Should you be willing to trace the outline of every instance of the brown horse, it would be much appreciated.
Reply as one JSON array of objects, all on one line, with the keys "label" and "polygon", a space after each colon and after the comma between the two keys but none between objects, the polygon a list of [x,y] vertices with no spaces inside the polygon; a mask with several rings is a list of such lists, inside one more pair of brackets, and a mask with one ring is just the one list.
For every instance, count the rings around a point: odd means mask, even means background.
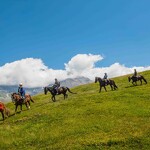
[{"label": "brown horse", "polygon": [[5,114],[8,118],[9,113],[10,113],[8,109],[6,108],[5,104],[0,101],[0,113],[1,111],[3,122],[5,118]]},{"label": "brown horse", "polygon": [[30,110],[30,102],[31,100],[34,104],[34,102],[30,95],[29,94],[25,94],[25,99],[24,99],[19,95],[21,94],[14,93],[12,95],[11,93],[12,102],[15,103],[16,107],[15,108],[15,114],[19,105],[20,105],[20,109],[22,112],[22,105],[25,104],[28,110],[29,108]]},{"label": "brown horse", "polygon": [[[44,87],[44,94],[46,95],[48,91],[51,93],[52,97],[52,101],[55,102],[56,100],[55,95],[56,97],[57,93],[56,90],[52,87]],[[58,90],[58,95],[63,94],[64,95],[64,99],[68,97],[67,92],[68,91],[73,94],[78,94],[76,93],[71,92],[69,88],[67,87],[59,87]]]},{"label": "brown horse", "polygon": [[117,85],[116,85],[114,80],[109,79],[106,81],[102,79],[99,77],[95,77],[95,83],[99,82],[100,88],[99,92],[101,92],[102,87],[104,87],[105,91],[107,91],[106,88],[107,85],[110,85],[111,89],[111,90],[115,90],[118,89]]},{"label": "brown horse", "polygon": [[128,79],[129,83],[132,79],[132,84],[135,85],[137,85],[137,81],[141,81],[140,82],[142,86],[142,79],[147,85],[147,80],[141,75],[137,76],[132,76],[130,77],[129,75]]}]

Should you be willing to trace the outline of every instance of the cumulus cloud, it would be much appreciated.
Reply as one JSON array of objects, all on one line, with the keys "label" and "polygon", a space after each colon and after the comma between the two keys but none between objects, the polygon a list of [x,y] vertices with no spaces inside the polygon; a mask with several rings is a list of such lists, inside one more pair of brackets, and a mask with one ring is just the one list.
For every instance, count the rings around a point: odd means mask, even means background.
[{"label": "cumulus cloud", "polygon": [[60,81],[65,79],[68,78],[73,78],[78,76],[82,76],[90,78],[92,80],[94,80],[95,76],[103,77],[104,73],[107,72],[110,78],[127,74],[133,73],[133,69],[136,68],[138,72],[148,70],[150,70],[150,66],[144,67],[136,67],[129,68],[125,66],[118,63],[115,63],[110,66],[106,67],[96,67],[96,63],[99,61],[103,60],[103,58],[101,55],[85,54],[79,54],[71,58],[69,62],[64,64],[65,65],[65,69],[60,70],[56,70],[51,68],[49,68],[45,65],[41,59],[29,58],[24,59],[20,60],[10,63],[5,64],[4,66],[0,67],[0,85],[17,85],[21,82],[27,87],[40,87],[45,86],[54,82],[54,78],[58,78]]},{"label": "cumulus cloud", "polygon": [[85,70],[89,70],[95,67],[95,63],[98,61],[102,60],[104,58],[100,55],[84,54],[79,54],[75,56],[67,63],[69,64],[65,64],[65,70],[67,71],[68,75],[70,74],[75,75],[82,74]]}]

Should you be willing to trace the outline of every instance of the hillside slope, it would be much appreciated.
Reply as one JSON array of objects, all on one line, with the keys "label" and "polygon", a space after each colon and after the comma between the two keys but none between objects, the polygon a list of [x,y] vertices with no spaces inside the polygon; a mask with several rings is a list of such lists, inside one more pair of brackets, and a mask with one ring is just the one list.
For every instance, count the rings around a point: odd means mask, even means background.
[{"label": "hillside slope", "polygon": [[14,105],[10,103],[6,105],[11,111],[11,116],[4,121],[5,122],[0,121],[0,130],[1,134],[0,139],[0,149],[11,150],[20,149],[35,150],[40,149],[44,150],[48,149],[65,150],[78,150],[109,149],[114,150],[118,149],[122,150],[145,149],[145,150],[150,149],[150,84],[149,85],[150,78],[150,71],[146,71],[141,73],[147,79],[148,83],[141,86],[131,86],[133,85],[127,81],[127,76],[118,77],[114,79],[119,88],[117,91],[111,91],[109,86],[106,93],[103,88],[102,93],[98,93],[99,89],[99,83],[93,83],[79,86],[71,89],[72,92],[77,92],[77,94],[69,94],[68,99],[63,100],[63,95],[56,96],[57,101],[55,103],[51,101],[50,94],[46,95],[42,94],[34,96],[33,98],[35,102],[31,104],[31,109],[27,111],[24,105],[23,107],[23,111],[14,115]]}]

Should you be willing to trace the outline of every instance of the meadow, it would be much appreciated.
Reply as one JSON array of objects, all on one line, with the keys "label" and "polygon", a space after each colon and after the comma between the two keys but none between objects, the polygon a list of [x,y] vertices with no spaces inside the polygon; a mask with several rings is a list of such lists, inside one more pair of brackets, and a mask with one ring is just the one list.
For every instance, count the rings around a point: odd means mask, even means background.
[{"label": "meadow", "polygon": [[150,77],[150,71],[140,72],[147,80],[148,84],[133,86],[127,79],[128,75],[114,78],[119,90],[111,91],[108,85],[106,93],[103,88],[101,93],[99,93],[99,83],[92,83],[72,88],[71,91],[78,93],[76,94],[72,94],[68,93],[68,99],[63,100],[63,95],[56,96],[56,102],[52,102],[50,94],[44,95],[44,92],[33,97],[35,103],[31,103],[31,109],[27,110],[25,106],[23,106],[23,111],[19,113],[19,107],[18,112],[15,116],[14,111],[15,107],[13,103],[8,103],[6,106],[10,109],[11,115],[4,122],[0,120],[0,149],[9,150],[16,150],[20,149],[25,150],[93,150],[101,150],[105,149],[116,150],[146,150],[150,149],[150,83],[149,85]]}]

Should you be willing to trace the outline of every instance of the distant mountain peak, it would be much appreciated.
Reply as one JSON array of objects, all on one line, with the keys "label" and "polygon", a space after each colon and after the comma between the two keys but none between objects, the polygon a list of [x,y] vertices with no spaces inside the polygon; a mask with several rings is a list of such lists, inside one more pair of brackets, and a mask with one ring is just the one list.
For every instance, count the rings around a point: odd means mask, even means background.
[{"label": "distant mountain peak", "polygon": [[[68,78],[64,80],[60,81],[61,86],[65,86],[70,88],[84,84],[87,84],[92,82],[89,78],[81,76],[79,76],[75,78]],[[17,92],[18,86],[16,85],[0,85],[0,97],[1,101],[6,102],[12,101],[11,100],[10,94],[14,92]],[[25,86],[26,93],[33,95],[35,95],[39,93],[43,92],[43,88],[42,87],[32,88],[26,88]],[[53,84],[49,85],[49,86],[53,86],[51,85]]]}]

